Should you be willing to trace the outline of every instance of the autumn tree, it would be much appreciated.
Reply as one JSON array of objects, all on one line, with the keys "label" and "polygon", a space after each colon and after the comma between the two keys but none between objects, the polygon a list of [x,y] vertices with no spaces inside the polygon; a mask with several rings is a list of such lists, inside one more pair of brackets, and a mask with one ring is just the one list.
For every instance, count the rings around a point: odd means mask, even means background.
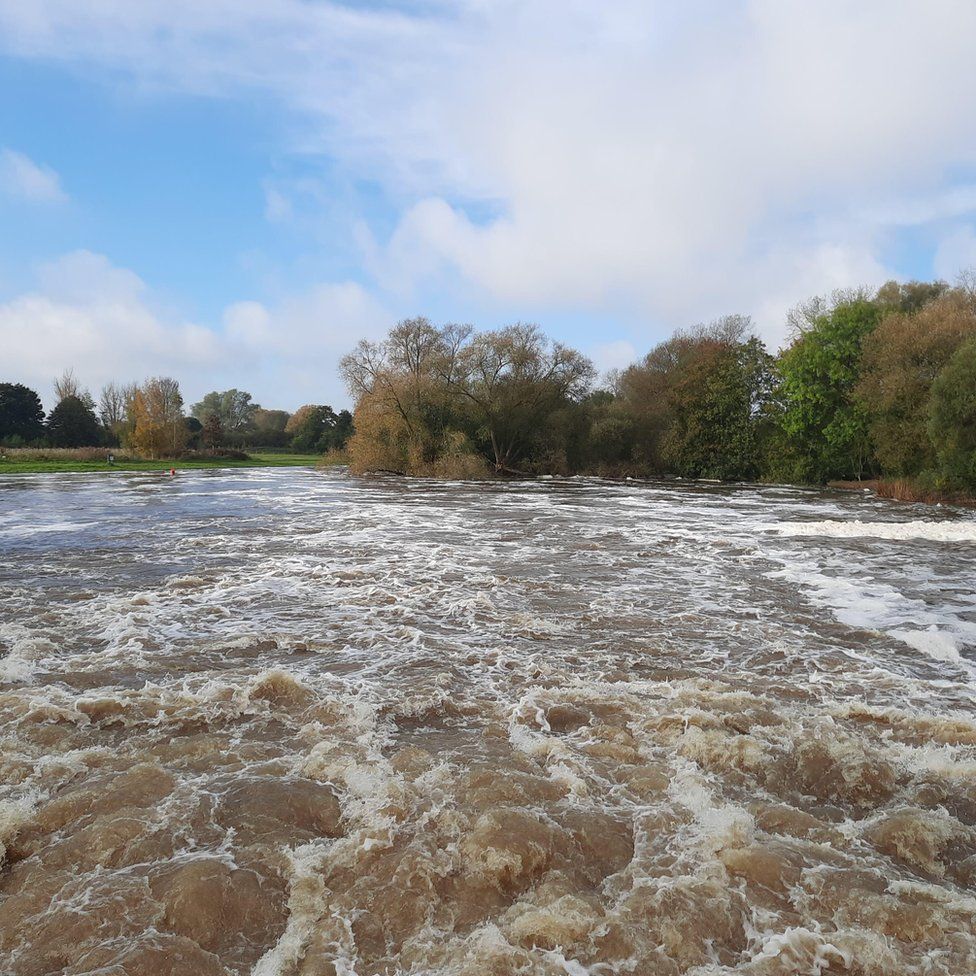
[{"label": "autumn tree", "polygon": [[183,400],[177,380],[166,377],[156,377],[146,381],[135,393],[132,408],[134,423],[132,446],[141,453],[153,458],[161,456],[177,456],[183,450],[189,435],[183,416]]},{"label": "autumn tree", "polygon": [[424,317],[399,322],[382,342],[361,341],[355,350],[340,361],[340,368],[347,387],[357,403],[354,421],[357,434],[352,437],[349,447],[355,466],[420,472],[436,462],[449,443],[456,446],[456,432],[461,429],[456,398],[445,380],[446,364],[456,352],[457,335],[437,329]]},{"label": "autumn tree", "polygon": [[870,433],[878,461],[884,473],[902,476],[918,474],[936,464],[935,450],[929,435],[928,403],[932,384],[961,344],[976,333],[976,316],[967,295],[958,290],[947,291],[943,286],[937,296],[920,305],[915,312],[911,303],[907,309],[889,312],[864,342],[861,377],[855,389],[856,399],[869,418]]}]

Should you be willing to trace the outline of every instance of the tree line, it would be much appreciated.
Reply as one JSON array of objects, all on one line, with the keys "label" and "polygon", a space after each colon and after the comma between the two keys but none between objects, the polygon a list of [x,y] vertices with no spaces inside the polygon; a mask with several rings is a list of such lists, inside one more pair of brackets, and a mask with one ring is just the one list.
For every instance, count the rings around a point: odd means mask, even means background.
[{"label": "tree line", "polygon": [[581,353],[547,337],[534,325],[518,324],[490,332],[457,325],[436,326],[423,317],[399,322],[382,342],[363,341],[341,361],[341,372],[355,401],[354,432],[346,447],[354,471],[380,470],[447,477],[472,477],[491,474],[590,473],[611,476],[671,476],[726,480],[762,480],[813,484],[878,477],[905,478],[940,489],[976,489],[976,277],[969,275],[953,287],[944,282],[889,282],[875,292],[860,288],[805,302],[790,313],[791,340],[776,356],[769,352],[745,316],[731,316],[676,332],[629,367],[598,380],[592,363]]},{"label": "tree line", "polygon": [[178,381],[169,377],[152,377],[139,384],[106,383],[96,403],[88,389],[82,387],[72,370],[68,370],[54,382],[56,405],[46,416],[37,392],[20,383],[0,382],[0,445],[7,447],[123,447],[148,458],[177,457],[186,452],[203,450],[211,454],[253,448],[271,448],[306,453],[320,453],[342,449],[352,430],[352,414],[347,410],[334,411],[329,405],[308,404],[293,412],[265,408],[253,402],[251,394],[237,389],[210,392],[186,411]]}]

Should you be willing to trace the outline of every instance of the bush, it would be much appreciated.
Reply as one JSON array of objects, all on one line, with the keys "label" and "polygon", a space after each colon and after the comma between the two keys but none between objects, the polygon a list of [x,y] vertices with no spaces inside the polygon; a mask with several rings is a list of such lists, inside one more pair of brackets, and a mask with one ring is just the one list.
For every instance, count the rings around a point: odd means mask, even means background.
[{"label": "bush", "polygon": [[237,460],[250,460],[250,455],[243,451],[229,448],[214,448],[216,449],[206,451],[192,450],[181,452],[180,459],[195,459],[206,460],[220,458],[218,459]]},{"label": "bush", "polygon": [[976,488],[976,337],[961,345],[933,383],[929,408],[929,433],[938,459],[940,472],[949,485],[972,489]]}]

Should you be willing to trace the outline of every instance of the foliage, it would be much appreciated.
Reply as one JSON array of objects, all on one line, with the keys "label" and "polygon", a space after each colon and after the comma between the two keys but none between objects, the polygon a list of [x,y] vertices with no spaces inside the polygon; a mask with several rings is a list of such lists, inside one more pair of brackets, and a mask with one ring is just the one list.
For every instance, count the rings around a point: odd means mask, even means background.
[{"label": "foliage", "polygon": [[134,427],[134,420],[132,416],[132,406],[138,386],[134,383],[124,384],[109,382],[101,390],[98,408],[99,419],[109,441],[117,444],[126,443]]},{"label": "foliage", "polygon": [[591,364],[580,354],[546,338],[537,327],[519,324],[495,332],[478,333],[466,326],[435,327],[423,317],[399,323],[382,343],[361,342],[354,352],[343,358],[341,368],[351,393],[357,397],[355,432],[349,446],[353,467],[360,470],[381,464],[388,469],[424,473],[437,469],[443,458],[451,456],[457,469],[459,456],[479,454],[499,472],[510,471],[517,462],[533,460],[548,450],[544,435],[552,419],[564,405],[582,399],[594,372]]},{"label": "foliage", "polygon": [[[120,444],[147,457],[180,457],[188,445],[240,464],[250,443],[327,455],[331,463],[347,460],[354,471],[388,471],[447,478],[553,473],[809,482],[876,477],[900,497],[933,498],[976,487],[976,269],[951,287],[944,282],[888,282],[873,294],[857,288],[804,301],[789,313],[790,343],[774,358],[754,334],[749,318],[735,315],[674,333],[636,362],[594,387],[594,369],[586,357],[522,323],[486,332],[462,325],[435,326],[424,317],[400,321],[381,342],[363,341],[341,361],[341,373],[355,401],[355,413],[310,403],[293,413],[253,405],[250,394],[235,389],[208,393],[185,418],[178,383],[157,377],[140,386],[109,383],[101,390],[96,423],[94,403],[70,369],[54,383],[62,395],[46,426],[38,394],[19,384],[0,383],[0,442],[8,448],[30,442]],[[28,462],[39,465],[105,463],[74,458]]]},{"label": "foliage", "polygon": [[131,439],[132,445],[139,453],[152,458],[178,456],[186,444],[189,434],[183,415],[183,401],[177,380],[165,377],[156,377],[146,381],[135,393],[132,408],[134,427]]},{"label": "foliage", "polygon": [[272,447],[285,447],[289,442],[290,438],[286,432],[286,428],[291,416],[287,410],[266,409],[259,407],[252,413],[253,439],[254,443]]},{"label": "foliage", "polygon": [[828,313],[818,316],[783,355],[779,364],[782,409],[780,420],[782,429],[801,459],[797,474],[803,481],[822,482],[832,478],[861,477],[871,462],[867,412],[853,395],[859,376],[862,345],[877,324],[881,310],[874,302],[859,297],[838,304]]},{"label": "foliage", "polygon": [[352,414],[345,409],[337,413],[328,405],[315,405],[309,404],[298,409],[291,417],[285,427],[285,433],[290,435],[292,449],[299,451],[317,451],[322,453],[332,450],[342,450],[350,436],[352,427]]},{"label": "foliage", "polygon": [[40,438],[44,431],[44,413],[39,396],[35,391],[19,383],[0,383],[0,443],[29,443]]},{"label": "foliage", "polygon": [[742,341],[704,341],[678,370],[670,390],[670,397],[673,422],[664,443],[663,454],[671,470],[686,477],[746,480],[760,477],[762,461],[762,436],[768,420],[772,386],[772,358],[756,337]]},{"label": "foliage", "polygon": [[942,473],[949,485],[959,485],[967,489],[976,489],[976,337],[971,337],[958,349],[933,383],[929,408],[929,431]]},{"label": "foliage", "polygon": [[210,413],[206,418],[202,428],[201,437],[203,443],[205,447],[212,451],[219,447],[223,443],[224,435],[224,429],[219,414],[215,413]]},{"label": "foliage", "polygon": [[93,409],[77,395],[64,396],[50,414],[47,423],[47,437],[53,447],[80,447],[97,445],[101,440],[102,430]]},{"label": "foliage", "polygon": [[253,426],[255,412],[261,408],[253,403],[251,393],[231,389],[221,392],[213,391],[205,395],[202,400],[194,404],[191,408],[190,414],[205,425],[209,415],[216,415],[219,419],[222,431],[229,433],[234,433],[251,430]]},{"label": "foliage", "polygon": [[[937,296],[909,311],[897,311],[887,314],[864,343],[861,377],[855,389],[856,399],[869,418],[870,432],[878,464],[887,474],[897,476],[916,476],[936,464],[936,452],[929,436],[927,404],[933,383],[958,348],[967,338],[976,334],[976,316],[969,298],[960,291],[948,291],[942,282]],[[914,283],[919,291],[925,293],[921,285]]]},{"label": "foliage", "polygon": [[508,471],[523,457],[537,452],[540,446],[533,433],[567,403],[577,402],[587,393],[595,372],[591,362],[575,350],[546,338],[536,326],[519,323],[500,330],[478,334],[469,329],[445,329],[442,334],[446,357],[440,369],[448,390],[457,396],[461,409],[466,409],[474,419],[477,434],[488,442],[491,452],[489,458],[498,472]]}]

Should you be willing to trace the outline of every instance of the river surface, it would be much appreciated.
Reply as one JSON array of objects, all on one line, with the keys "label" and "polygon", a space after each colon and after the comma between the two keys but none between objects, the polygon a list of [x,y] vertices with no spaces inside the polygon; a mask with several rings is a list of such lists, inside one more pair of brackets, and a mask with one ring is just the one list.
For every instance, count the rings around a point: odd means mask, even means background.
[{"label": "river surface", "polygon": [[7,976],[254,976],[726,974],[973,974],[976,968],[976,520],[971,512],[894,504],[854,493],[569,479],[482,485],[351,477],[341,471],[253,470],[0,478],[0,972]]}]

